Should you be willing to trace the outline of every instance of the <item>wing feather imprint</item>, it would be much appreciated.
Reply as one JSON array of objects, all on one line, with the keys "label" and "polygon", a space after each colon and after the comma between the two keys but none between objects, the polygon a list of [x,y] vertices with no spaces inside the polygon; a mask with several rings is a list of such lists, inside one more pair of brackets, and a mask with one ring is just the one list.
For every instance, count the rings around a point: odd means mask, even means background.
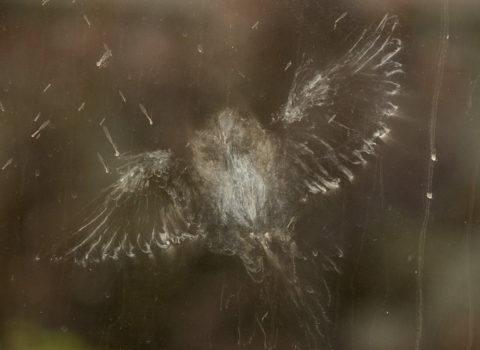
[{"label": "wing feather imprint", "polygon": [[166,249],[173,245],[197,239],[198,232],[191,209],[194,189],[187,170],[180,162],[173,160],[170,152],[156,151],[132,156],[124,156],[119,160],[124,163],[118,170],[120,178],[103,192],[99,198],[91,204],[95,207],[91,215],[86,218],[81,226],[62,245],[63,249],[57,250],[56,259],[73,257],[78,264],[85,265],[91,261],[96,262],[110,259],[117,260],[123,255],[133,257],[140,252],[153,256],[155,249]]},{"label": "wing feather imprint", "polygon": [[396,111],[397,107],[394,103],[395,97],[400,93],[399,74],[403,73],[401,64],[396,59],[403,43],[393,35],[399,20],[394,16],[386,15],[374,30],[364,32],[353,46],[344,56],[323,72],[317,72],[310,68],[312,60],[304,60],[296,71],[287,102],[274,122],[288,131],[287,151],[294,166],[292,167],[295,177],[302,180],[298,188],[300,192],[321,193],[337,188],[342,178],[353,179],[351,164],[365,164],[364,154],[372,154],[376,139],[387,133],[386,119]]}]

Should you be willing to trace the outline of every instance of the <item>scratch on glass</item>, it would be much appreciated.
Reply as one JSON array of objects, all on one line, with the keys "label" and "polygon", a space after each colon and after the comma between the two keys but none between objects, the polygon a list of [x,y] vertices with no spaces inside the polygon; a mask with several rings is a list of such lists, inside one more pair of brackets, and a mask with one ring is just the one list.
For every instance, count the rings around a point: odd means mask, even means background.
[{"label": "scratch on glass", "polygon": [[11,164],[13,160],[13,158],[10,158],[5,164],[2,168],[2,170],[3,170]]},{"label": "scratch on glass", "polygon": [[[472,253],[471,244],[472,246],[472,228],[474,221],[475,203],[477,188],[477,182],[480,165],[480,152],[476,158],[476,162],[472,178],[469,204],[465,242],[465,269],[467,285],[468,318],[468,329],[467,350],[471,350],[473,345],[474,337],[474,305],[472,293],[471,257]],[[472,99],[476,86],[480,79],[480,75],[472,82],[472,89],[467,104],[468,109],[466,114],[468,115],[472,106]],[[478,149],[478,143],[476,148]]]},{"label": "scratch on glass", "polygon": [[338,22],[347,16],[348,12],[343,13],[337,20],[335,20],[333,29],[335,30],[337,26]]},{"label": "scratch on glass", "polygon": [[119,93],[124,102],[126,102],[126,99],[124,95],[120,89],[119,92]]},{"label": "scratch on glass", "polygon": [[144,106],[140,103],[139,102],[139,106],[143,114],[148,118],[150,125],[153,125],[153,122],[151,118],[147,112]]},{"label": "scratch on glass", "polygon": [[468,215],[468,221],[465,238],[465,252],[466,256],[465,261],[465,270],[467,283],[468,315],[468,333],[467,350],[471,350],[473,345],[474,335],[474,307],[472,293],[471,259],[472,251],[471,247],[472,243],[472,227],[474,220],[474,215],[476,191],[476,187],[480,164],[480,153],[477,158],[473,174],[470,195]]},{"label": "scratch on glass", "polygon": [[105,51],[99,61],[96,63],[97,67],[101,68],[105,68],[107,65],[108,64],[107,61],[110,57],[113,57],[112,52],[105,43],[103,45],[105,49]]},{"label": "scratch on glass", "polygon": [[86,22],[87,23],[89,28],[91,27],[91,24],[87,16],[85,14],[83,17]]},{"label": "scratch on glass", "polygon": [[109,131],[105,125],[103,125],[103,129],[106,136],[108,140],[114,149],[115,151],[115,156],[117,157],[121,154],[118,151],[116,146],[109,132]]},{"label": "scratch on glass", "polygon": [[107,166],[104,161],[104,160],[100,153],[97,152],[97,156],[104,168],[106,173],[109,173],[109,170]]},{"label": "scratch on glass", "polygon": [[443,27],[440,55],[437,67],[435,83],[430,116],[429,145],[429,151],[426,195],[428,199],[425,205],[424,216],[420,233],[419,241],[416,283],[417,304],[416,307],[416,329],[415,350],[420,350],[423,333],[424,309],[424,297],[423,292],[424,267],[426,240],[427,230],[430,214],[430,210],[433,197],[432,187],[433,181],[434,161],[432,156],[435,152],[435,139],[438,104],[442,85],[446,53],[448,48],[449,30],[449,0],[444,0],[443,7],[442,25]]},{"label": "scratch on glass", "polygon": [[256,318],[257,322],[264,336],[264,348],[267,349],[267,338],[266,333],[261,323],[258,318],[257,316]]},{"label": "scratch on glass", "polygon": [[41,126],[40,126],[38,130],[31,135],[32,138],[38,135],[39,135],[39,134],[50,122],[50,120],[45,121]]}]

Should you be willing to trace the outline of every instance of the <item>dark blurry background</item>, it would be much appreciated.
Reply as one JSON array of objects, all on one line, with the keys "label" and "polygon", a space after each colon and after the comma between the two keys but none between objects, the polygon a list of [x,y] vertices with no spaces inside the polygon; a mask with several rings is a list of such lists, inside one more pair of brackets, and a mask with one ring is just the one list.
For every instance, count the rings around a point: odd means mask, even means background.
[{"label": "dark blurry background", "polygon": [[[480,110],[480,1],[456,0],[446,4],[439,0],[370,0],[356,1],[288,0],[42,0],[0,0],[0,246],[0,348],[16,350],[43,349],[263,349],[263,334],[236,329],[238,315],[256,318],[255,292],[240,263],[231,257],[197,253],[155,263],[133,262],[82,267],[69,263],[54,264],[40,257],[68,234],[71,221],[106,186],[115,181],[115,155],[99,123],[107,127],[120,152],[136,153],[161,148],[182,155],[190,137],[208,118],[227,106],[257,117],[266,126],[285,101],[295,72],[304,54],[314,59],[314,66],[322,70],[348,49],[366,28],[376,25],[387,12],[399,16],[398,35],[404,45],[401,57],[405,72],[398,113],[390,122],[391,133],[365,168],[357,169],[355,182],[307,209],[297,228],[297,239],[336,264],[338,272],[319,270],[330,290],[327,333],[331,349],[414,349],[418,331],[418,311],[423,315],[420,349],[480,349],[480,272],[478,179]],[[425,265],[422,308],[417,301],[417,286],[419,239],[425,214],[431,114],[439,74],[443,74],[436,118],[436,161],[433,176],[433,200],[426,233]],[[444,29],[449,30],[444,70],[439,69]],[[294,349],[291,339],[280,334],[277,349]],[[96,66],[105,51],[104,43],[112,52],[104,67]],[[154,121],[151,126],[138,105],[143,104]],[[107,174],[96,153],[100,154],[113,174]],[[48,119],[48,125],[31,137]]]}]

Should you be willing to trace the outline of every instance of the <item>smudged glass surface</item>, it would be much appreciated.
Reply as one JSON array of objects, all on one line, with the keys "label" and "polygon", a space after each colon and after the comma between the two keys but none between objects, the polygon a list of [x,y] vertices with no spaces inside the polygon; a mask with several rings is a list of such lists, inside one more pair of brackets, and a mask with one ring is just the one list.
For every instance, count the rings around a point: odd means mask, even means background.
[{"label": "smudged glass surface", "polygon": [[284,0],[276,1],[68,0],[2,1],[0,8],[0,349],[476,349],[479,345],[479,206],[478,199],[480,84],[480,5],[470,1],[342,1]]}]

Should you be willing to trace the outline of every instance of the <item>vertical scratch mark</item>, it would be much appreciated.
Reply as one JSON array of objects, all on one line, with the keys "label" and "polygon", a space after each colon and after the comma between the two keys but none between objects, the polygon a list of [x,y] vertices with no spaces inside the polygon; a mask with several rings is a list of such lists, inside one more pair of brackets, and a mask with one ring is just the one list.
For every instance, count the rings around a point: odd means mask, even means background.
[{"label": "vertical scratch mark", "polygon": [[[230,59],[232,55],[232,49],[233,47],[231,43],[232,43],[232,29],[231,14],[228,15],[228,20],[230,23],[227,33],[227,37],[226,42],[229,48],[228,53],[228,59]],[[225,107],[228,108],[230,103],[231,87],[231,72],[230,69],[227,78],[226,100],[226,104]]]},{"label": "vertical scratch mark", "polygon": [[41,126],[40,126],[38,130],[31,135],[32,138],[36,136],[50,123],[50,120],[45,121]]},{"label": "vertical scratch mark", "polygon": [[38,122],[37,121],[41,115],[41,112],[39,112],[34,119],[34,122]]},{"label": "vertical scratch mark", "polygon": [[2,102],[0,100],[0,108],[2,112],[5,112],[5,110]]},{"label": "vertical scratch mark", "polygon": [[468,222],[466,231],[465,244],[465,252],[466,256],[465,261],[465,268],[467,283],[468,309],[468,340],[466,349],[471,350],[473,345],[474,329],[474,308],[472,294],[471,264],[471,245],[472,237],[471,237],[475,203],[476,192],[476,188],[480,164],[480,152],[477,156],[472,182],[470,194],[469,206],[468,215]]},{"label": "vertical scratch mark", "polygon": [[126,99],[121,90],[119,90],[119,93],[124,102],[126,102]]},{"label": "vertical scratch mark", "polygon": [[474,91],[480,79],[480,74],[472,83],[472,90],[471,92],[468,100],[467,103],[468,110],[470,110],[472,106],[472,100]]},{"label": "vertical scratch mark", "polygon": [[51,84],[48,84],[43,91],[45,93],[51,86]]},{"label": "vertical scratch mark", "polygon": [[382,210],[384,207],[384,194],[383,169],[383,160],[382,156],[379,156],[379,180],[380,190],[381,206]]},{"label": "vertical scratch mark", "polygon": [[325,279],[323,279],[323,282],[325,286],[327,292],[328,300],[327,306],[330,307],[331,304],[331,300],[332,298],[330,290]]},{"label": "vertical scratch mark", "polygon": [[84,108],[85,104],[85,102],[83,102],[78,109],[78,111],[80,111]]},{"label": "vertical scratch mark", "polygon": [[105,134],[107,138],[111,144],[115,151],[115,156],[117,157],[121,154],[118,151],[116,146],[106,126],[103,125],[103,129]]},{"label": "vertical scratch mark", "polygon": [[3,170],[11,164],[13,160],[13,158],[10,158],[5,164],[2,168],[2,170]]},{"label": "vertical scratch mark", "polygon": [[[471,350],[473,345],[474,335],[474,308],[472,294],[471,264],[471,239],[472,227],[474,219],[474,213],[476,193],[478,175],[480,166],[480,152],[477,155],[472,181],[470,194],[469,207],[467,219],[467,225],[465,237],[465,269],[467,284],[468,315],[468,331],[467,350]],[[476,79],[472,83],[472,89],[467,104],[467,115],[468,115],[472,106],[472,100],[475,89],[480,79],[480,75],[478,75]],[[476,144],[474,149],[478,149],[478,144]]]},{"label": "vertical scratch mark", "polygon": [[97,156],[104,168],[106,173],[109,173],[109,170],[105,163],[103,158],[100,153],[97,152]]},{"label": "vertical scratch mark", "polygon": [[293,62],[289,61],[286,66],[284,70],[284,71],[288,70],[289,66],[290,67],[292,63]]},{"label": "vertical scratch mark", "polygon": [[278,336],[278,328],[276,328],[274,342],[273,348],[275,349],[277,344]]},{"label": "vertical scratch mark", "polygon": [[[240,348],[241,342],[241,328],[240,324],[241,320],[240,321],[241,313],[239,312],[237,312],[237,324],[238,340],[237,344]],[[237,307],[240,311],[240,293],[241,287],[237,287]]]},{"label": "vertical scratch mark", "polygon": [[240,347],[241,343],[241,333],[240,328],[239,317],[238,320],[237,325],[238,341],[237,343]]},{"label": "vertical scratch mark", "polygon": [[[350,280],[350,287],[352,291],[351,314],[351,328],[354,329],[355,323],[355,318],[356,294],[355,282],[358,271],[361,258],[365,244],[365,241],[367,234],[368,227],[370,222],[371,204],[371,197],[369,196],[366,201],[365,219],[361,236],[360,241],[359,251],[357,257],[355,267]],[[379,166],[379,161],[377,161],[373,181],[373,187],[372,192],[375,193],[377,182],[378,170]],[[356,348],[355,338],[352,336],[352,349]],[[343,251],[341,254],[343,255]]]},{"label": "vertical scratch mark", "polygon": [[99,125],[103,125],[103,124],[105,120],[105,118],[103,118],[99,124]]},{"label": "vertical scratch mark", "polygon": [[[356,276],[358,272],[361,257],[365,243],[365,239],[369,222],[370,206],[371,208],[370,201],[371,197],[367,198],[366,212],[365,223],[364,221],[363,228],[360,243],[359,252],[357,256],[355,267],[350,280],[350,287],[352,291],[351,314],[351,326],[354,330],[355,322],[355,313],[356,295],[355,282]],[[352,338],[352,349],[355,349],[355,340],[356,339]],[[376,180],[375,178],[374,182],[375,184]]]},{"label": "vertical scratch mark", "polygon": [[434,165],[435,161],[431,155],[436,154],[435,147],[436,122],[439,98],[442,85],[446,53],[448,48],[449,30],[449,0],[444,0],[442,22],[443,28],[440,52],[440,57],[438,62],[430,117],[429,146],[428,162],[427,185],[427,201],[425,207],[424,217],[420,233],[418,255],[417,269],[416,290],[417,303],[416,308],[416,329],[415,350],[420,350],[423,332],[424,310],[424,299],[423,290],[424,268],[425,252],[427,229],[430,213],[430,209],[433,197],[432,188]]},{"label": "vertical scratch mark", "polygon": [[148,118],[150,125],[153,125],[153,122],[151,118],[148,114],[144,106],[140,103],[139,102],[139,106],[143,114]]},{"label": "vertical scratch mark", "polygon": [[267,338],[266,333],[257,315],[256,319],[258,324],[259,325],[262,332],[264,336],[264,348],[267,349]]},{"label": "vertical scratch mark", "polygon": [[223,299],[225,284],[225,275],[224,277],[221,291],[220,306],[220,310],[222,310],[223,306]]}]

